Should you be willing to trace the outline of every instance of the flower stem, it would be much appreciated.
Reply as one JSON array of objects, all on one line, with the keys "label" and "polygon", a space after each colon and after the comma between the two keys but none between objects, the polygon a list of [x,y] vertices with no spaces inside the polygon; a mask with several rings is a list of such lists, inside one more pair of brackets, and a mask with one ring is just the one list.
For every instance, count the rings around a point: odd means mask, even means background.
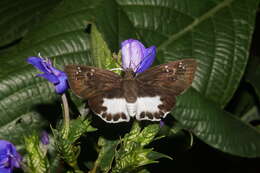
[{"label": "flower stem", "polygon": [[93,168],[87,173],[96,173],[98,165],[98,164],[97,160],[94,164]]},{"label": "flower stem", "polygon": [[68,136],[69,130],[69,121],[70,123],[69,110],[68,102],[67,100],[65,92],[64,94],[62,94],[63,111],[64,118],[63,131],[64,129],[63,133],[63,137],[65,140]]}]

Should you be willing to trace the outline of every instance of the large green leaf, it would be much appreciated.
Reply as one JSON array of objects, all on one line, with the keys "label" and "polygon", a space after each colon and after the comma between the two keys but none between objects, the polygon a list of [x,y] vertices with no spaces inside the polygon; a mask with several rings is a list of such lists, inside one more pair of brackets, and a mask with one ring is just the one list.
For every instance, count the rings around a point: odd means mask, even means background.
[{"label": "large green leaf", "polygon": [[[195,94],[189,94],[195,99],[185,96],[180,96],[174,115],[186,128],[190,129],[201,139],[212,146],[226,152],[247,157],[260,156],[259,135],[249,126],[234,118],[229,114],[221,110],[233,95],[243,74],[248,57],[248,51],[254,25],[255,16],[258,0],[216,0],[212,1],[190,0],[164,0],[160,1],[146,0],[141,1],[121,0],[83,0],[75,1],[64,0],[55,10],[44,19],[40,25],[29,33],[16,48],[0,55],[1,66],[0,71],[0,131],[4,131],[2,127],[7,127],[21,117],[37,117],[46,118],[35,107],[44,103],[51,103],[59,97],[54,93],[53,86],[43,79],[33,77],[39,73],[24,61],[29,56],[35,56],[40,52],[42,56],[48,56],[55,60],[55,66],[61,70],[65,64],[91,64],[93,58],[90,53],[90,41],[89,34],[84,31],[89,23],[96,23],[98,29],[103,35],[112,51],[118,50],[119,43],[128,37],[138,38],[148,46],[154,45],[158,47],[157,61],[161,63],[172,60],[192,57],[198,60],[198,68],[193,86]],[[16,134],[14,127],[10,133]],[[229,126],[230,131],[224,129]]]},{"label": "large green leaf", "polygon": [[34,26],[39,23],[45,14],[46,14],[57,5],[60,0],[44,0],[40,1],[28,0],[12,0],[14,1],[6,0],[1,0],[0,3],[0,34],[1,32],[0,39],[0,47],[12,42],[13,41],[20,38],[24,36],[32,26]]},{"label": "large green leaf", "polygon": [[258,131],[249,125],[244,123],[236,117],[232,116],[230,113],[220,110],[218,106],[211,101],[202,97],[202,95],[192,89],[187,92],[181,97],[179,97],[179,101],[176,106],[176,108],[172,111],[172,115],[178,119],[188,130],[192,131],[195,135],[208,144],[223,151],[228,153],[235,154],[246,157],[259,157],[260,153],[260,141],[259,139],[260,135],[259,131]]},{"label": "large green leaf", "polygon": [[255,56],[251,57],[251,58],[249,62],[246,70],[245,77],[246,82],[250,83],[253,87],[259,99],[260,97],[260,80],[259,82],[260,74],[260,70],[259,72],[260,66],[260,57]]}]

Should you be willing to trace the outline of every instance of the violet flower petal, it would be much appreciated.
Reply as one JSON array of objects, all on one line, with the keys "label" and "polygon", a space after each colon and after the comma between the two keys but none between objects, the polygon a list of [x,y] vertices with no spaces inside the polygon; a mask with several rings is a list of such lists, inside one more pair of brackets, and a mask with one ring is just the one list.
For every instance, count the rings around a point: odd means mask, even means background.
[{"label": "violet flower petal", "polygon": [[141,73],[143,72],[150,67],[153,63],[155,59],[156,55],[156,48],[155,46],[151,46],[151,47],[146,49],[144,53],[144,57],[140,65],[136,71],[136,73]]},{"label": "violet flower petal", "polygon": [[130,40],[125,40],[125,41],[121,43],[122,59],[122,64],[124,69],[131,68],[135,72],[140,64],[144,56],[144,54],[145,48],[143,44],[137,40],[129,39]]},{"label": "violet flower petal", "polygon": [[9,168],[0,168],[0,173],[11,173],[13,171]]},{"label": "violet flower petal", "polygon": [[49,144],[49,136],[47,132],[45,131],[43,131],[41,135],[41,136],[40,140],[42,144],[47,145]]},{"label": "violet flower petal", "polygon": [[27,62],[31,64],[36,68],[43,72],[43,74],[40,74],[36,75],[46,79],[53,84],[54,84],[56,92],[59,94],[61,94],[65,92],[69,87],[67,81],[67,77],[65,73],[65,72],[59,70],[53,67],[50,60],[41,58],[39,57],[29,57],[27,60]]},{"label": "violet flower petal", "polygon": [[62,94],[63,93],[69,88],[67,80],[67,77],[65,73],[63,72],[62,72],[59,77],[58,76],[60,82],[56,85],[55,84],[55,89],[58,94]]},{"label": "violet flower petal", "polygon": [[14,167],[20,168],[21,157],[19,153],[17,151],[15,147],[12,143],[9,142],[4,140],[0,140],[0,172],[3,173],[11,173]]},{"label": "violet flower petal", "polygon": [[[29,57],[27,60],[28,63],[33,65],[33,66],[39,70],[44,73],[48,73],[50,72],[44,63],[48,63],[43,61],[46,61],[42,58],[36,57]],[[49,63],[48,65],[50,65]]]},{"label": "violet flower petal", "polygon": [[58,77],[53,74],[48,74],[44,73],[42,74],[37,74],[37,76],[42,77],[46,79],[50,82],[54,84],[56,84],[60,83],[60,81]]}]

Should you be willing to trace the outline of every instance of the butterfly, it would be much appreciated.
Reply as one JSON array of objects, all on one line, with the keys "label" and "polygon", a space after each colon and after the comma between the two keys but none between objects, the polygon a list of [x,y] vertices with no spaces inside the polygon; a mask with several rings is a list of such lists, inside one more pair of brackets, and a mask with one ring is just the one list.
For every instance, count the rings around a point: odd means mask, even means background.
[{"label": "butterfly", "polygon": [[129,122],[130,117],[134,117],[138,120],[142,120],[159,121],[167,115],[175,105],[176,101],[176,97],[182,93],[191,86],[196,70],[197,64],[195,59],[183,59],[162,64],[148,69],[142,73],[137,74],[131,69],[125,69],[123,73],[123,77],[111,71],[102,69],[96,67],[80,65],[66,65],[65,70],[66,74],[67,72],[69,84],[73,92],[78,96],[84,99],[87,99],[90,109],[102,119],[108,123]]}]

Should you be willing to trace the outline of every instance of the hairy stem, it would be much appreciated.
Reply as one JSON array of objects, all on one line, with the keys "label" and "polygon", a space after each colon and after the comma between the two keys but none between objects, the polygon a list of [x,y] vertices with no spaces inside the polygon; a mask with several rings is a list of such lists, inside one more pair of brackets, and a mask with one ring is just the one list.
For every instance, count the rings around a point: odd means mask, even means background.
[{"label": "hairy stem", "polygon": [[69,108],[68,103],[65,92],[64,94],[62,94],[63,111],[64,118],[63,131],[64,129],[63,136],[65,140],[68,136],[69,130],[70,117],[69,116]]}]

